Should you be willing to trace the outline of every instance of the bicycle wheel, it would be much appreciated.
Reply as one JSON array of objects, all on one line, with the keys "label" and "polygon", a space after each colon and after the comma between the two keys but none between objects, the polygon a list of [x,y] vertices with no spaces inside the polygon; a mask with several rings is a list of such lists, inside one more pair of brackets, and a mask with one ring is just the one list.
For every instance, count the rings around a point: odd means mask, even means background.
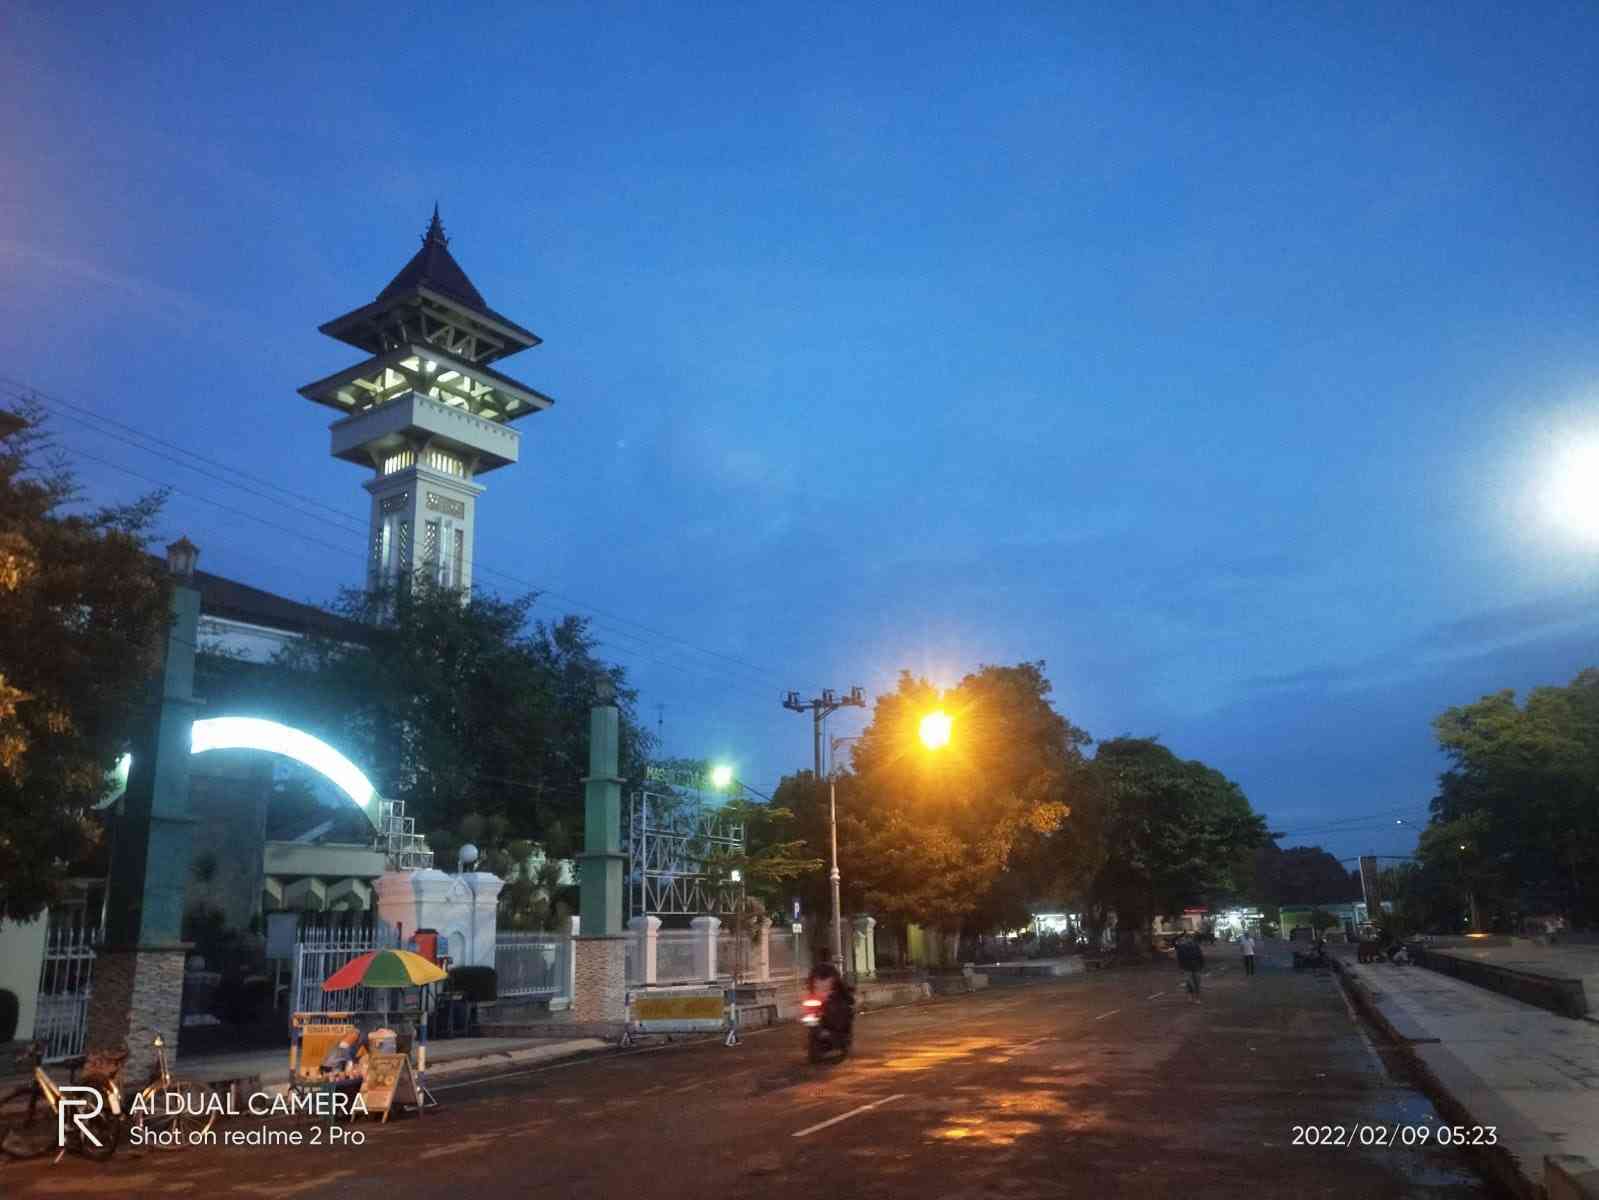
[{"label": "bicycle wheel", "polygon": [[28,1158],[42,1155],[55,1147],[55,1118],[52,1108],[32,1084],[24,1088],[19,1088],[0,1100],[0,1152],[14,1158]]},{"label": "bicycle wheel", "polygon": [[84,1121],[82,1132],[78,1138],[78,1151],[91,1161],[102,1162],[109,1160],[117,1151],[126,1125],[126,1117],[103,1112]]},{"label": "bicycle wheel", "polygon": [[181,1080],[174,1080],[164,1085],[152,1083],[140,1095],[140,1115],[137,1120],[141,1127],[155,1136],[141,1139],[146,1146],[164,1150],[182,1149],[201,1143],[216,1121],[216,1113],[207,1111],[208,1091],[204,1088]]}]

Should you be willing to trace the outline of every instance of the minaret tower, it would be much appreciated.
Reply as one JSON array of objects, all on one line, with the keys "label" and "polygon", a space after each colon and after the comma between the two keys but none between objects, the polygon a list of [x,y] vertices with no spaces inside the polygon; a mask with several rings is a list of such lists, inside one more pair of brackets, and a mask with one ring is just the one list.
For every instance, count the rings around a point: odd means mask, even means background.
[{"label": "minaret tower", "polygon": [[535,334],[492,310],[455,261],[436,206],[421,248],[372,302],[320,326],[320,332],[368,353],[367,361],[299,389],[300,394],[341,414],[331,427],[332,455],[372,469],[374,475],[364,485],[371,495],[368,587],[390,589],[408,578],[427,579],[445,587],[464,590],[471,586],[476,498],[484,491],[477,477],[518,461],[520,435],[509,423],[551,406],[554,400],[490,368],[491,363],[541,343]]}]

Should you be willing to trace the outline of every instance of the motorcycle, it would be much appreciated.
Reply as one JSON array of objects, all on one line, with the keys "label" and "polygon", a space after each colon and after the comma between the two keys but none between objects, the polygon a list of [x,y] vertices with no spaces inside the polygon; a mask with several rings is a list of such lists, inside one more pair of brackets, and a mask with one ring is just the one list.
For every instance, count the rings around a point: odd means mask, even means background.
[{"label": "motorcycle", "polygon": [[831,993],[825,997],[815,995],[807,996],[802,1002],[802,1024],[806,1027],[809,1062],[816,1063],[823,1061],[830,1053],[837,1052],[841,1060],[848,1055],[852,1036],[853,1004],[847,994]]}]

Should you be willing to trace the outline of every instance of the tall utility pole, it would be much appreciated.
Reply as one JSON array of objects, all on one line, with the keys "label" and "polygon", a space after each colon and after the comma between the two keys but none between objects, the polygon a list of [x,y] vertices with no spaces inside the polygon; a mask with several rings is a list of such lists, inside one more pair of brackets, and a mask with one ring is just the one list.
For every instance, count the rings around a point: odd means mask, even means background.
[{"label": "tall utility pole", "polygon": [[822,777],[823,726],[826,718],[843,707],[851,706],[864,708],[866,703],[862,687],[856,686],[851,688],[847,696],[839,697],[833,689],[824,689],[820,696],[807,701],[801,701],[797,691],[789,691],[783,701],[783,708],[797,712],[810,711],[813,715],[814,778],[819,781]]},{"label": "tall utility pole", "polygon": [[[814,778],[819,782],[822,777],[822,731],[825,718],[845,706],[865,707],[863,689],[856,685],[846,697],[839,698],[833,690],[824,689],[821,696],[806,702],[800,701],[798,691],[789,691],[782,704],[787,709],[799,712],[809,711],[813,712]],[[830,765],[829,776],[829,804],[831,851],[830,881],[832,905],[832,937],[835,962],[843,971],[841,903],[840,899],[841,877],[838,865],[836,813],[836,793]],[[834,739],[829,746],[829,763],[837,743],[846,739]]]}]

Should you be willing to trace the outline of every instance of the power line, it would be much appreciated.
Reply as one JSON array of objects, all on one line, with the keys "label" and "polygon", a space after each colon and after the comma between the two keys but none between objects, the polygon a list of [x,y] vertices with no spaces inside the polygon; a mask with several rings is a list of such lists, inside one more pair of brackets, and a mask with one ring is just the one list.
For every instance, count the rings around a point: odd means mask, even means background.
[{"label": "power line", "polygon": [[[66,453],[122,472],[161,488],[244,518],[341,555],[350,555],[349,550],[201,494],[177,486],[155,477],[73,446],[66,448]],[[606,646],[619,654],[628,655],[664,669],[680,677],[683,670],[697,671],[708,676],[712,669],[708,665],[691,662],[679,664],[650,653],[645,649],[597,640],[596,645]],[[746,689],[751,696],[758,695],[763,699],[768,698],[744,681],[729,679],[721,682]],[[310,604],[314,608],[334,616],[340,615],[320,605]],[[619,635],[613,630],[611,636],[625,636],[625,630]]]},{"label": "power line", "polygon": [[1420,815],[1422,810],[1414,806],[1400,808],[1330,820],[1321,824],[1301,827],[1284,831],[1282,836],[1297,836],[1311,833],[1360,832],[1392,826],[1400,813],[1409,816]]},{"label": "power line", "polygon": [[[250,512],[94,454],[75,445],[67,444],[64,449],[72,455],[120,471],[169,491],[212,506],[329,550],[341,556],[362,557],[350,548],[338,546],[297,529],[291,528]],[[694,660],[678,661],[651,651],[646,638],[629,630],[610,628],[606,621],[585,617],[610,637],[627,639],[634,644],[607,642],[612,650],[663,668],[674,674],[692,671],[727,685],[744,688],[750,695],[768,699],[768,693],[758,692],[747,680],[719,674],[716,666]],[[485,573],[504,577],[521,586],[535,590],[537,586],[486,565],[480,569]],[[346,532],[365,541],[366,531],[347,528]],[[666,647],[668,654],[676,652],[674,647]],[[202,471],[209,478],[218,478]]]},{"label": "power line", "polygon": [[[13,396],[63,408],[90,420],[114,427],[124,439],[132,438],[134,447],[212,479],[278,504],[283,501],[238,482],[232,475],[240,475],[293,500],[297,505],[309,505],[327,512],[362,540],[363,563],[368,530],[351,514],[239,468],[219,461],[102,414],[80,403],[46,393],[5,376],[0,376],[0,387],[9,388]],[[487,564],[476,564],[479,571],[499,577],[522,588],[558,599],[592,613],[600,622],[634,627],[649,637],[673,643],[688,651],[730,663],[773,683],[783,677],[738,657],[697,645],[680,637],[594,606],[572,595],[543,586]],[[615,634],[642,642],[644,638],[628,629],[615,630]],[[194,460],[216,467],[228,475],[217,475],[200,468]],[[150,442],[182,456],[178,458],[143,443]],[[273,526],[294,536],[307,536],[280,526]],[[180,494],[195,495],[174,487]]]}]

